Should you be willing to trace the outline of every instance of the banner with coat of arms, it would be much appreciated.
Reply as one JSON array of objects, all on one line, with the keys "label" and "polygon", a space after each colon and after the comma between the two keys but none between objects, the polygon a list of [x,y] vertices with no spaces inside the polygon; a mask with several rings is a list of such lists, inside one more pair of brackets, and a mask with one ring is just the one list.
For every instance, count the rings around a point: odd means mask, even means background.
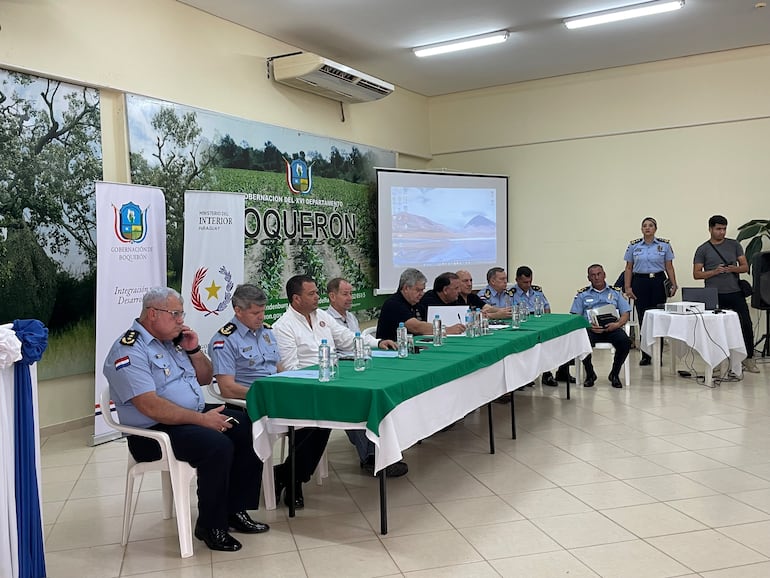
[{"label": "banner with coat of arms", "polygon": [[235,287],[243,281],[244,273],[243,237],[245,196],[239,193],[187,191],[184,197],[184,249],[182,275],[182,293],[186,315],[185,323],[198,333],[201,347],[206,351],[211,336],[231,319],[233,312],[230,301]]},{"label": "banner with coat of arms", "polygon": [[164,195],[161,189],[147,186],[101,182],[96,182],[95,193],[96,208],[97,260],[95,386],[95,403],[94,442],[107,441],[114,433],[99,416],[101,411],[107,411],[111,408],[99,408],[100,391],[108,384],[101,370],[105,357],[115,340],[132,326],[133,320],[140,316],[143,296],[150,287],[166,286],[166,208]]}]

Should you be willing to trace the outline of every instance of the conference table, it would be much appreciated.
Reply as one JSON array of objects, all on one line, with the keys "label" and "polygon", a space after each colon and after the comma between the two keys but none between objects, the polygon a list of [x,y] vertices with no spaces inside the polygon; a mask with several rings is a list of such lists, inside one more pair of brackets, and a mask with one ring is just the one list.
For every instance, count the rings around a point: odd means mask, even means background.
[{"label": "conference table", "polygon": [[652,356],[653,379],[658,382],[661,378],[661,339],[666,337],[672,340],[672,374],[677,372],[677,359],[682,357],[691,350],[696,350],[706,364],[705,384],[712,385],[713,369],[725,360],[729,359],[729,370],[740,377],[742,373],[742,363],[747,354],[743,339],[738,315],[733,311],[677,314],[655,309],[645,312],[641,330],[641,349]]},{"label": "conference table", "polygon": [[[375,470],[380,480],[381,533],[387,533],[384,468],[402,459],[402,451],[504,394],[515,390],[533,381],[544,371],[552,369],[567,361],[590,353],[591,347],[585,328],[589,325],[581,315],[548,314],[541,317],[532,317],[518,329],[502,328],[480,337],[448,337],[441,347],[421,343],[420,337],[415,335],[415,346],[426,345],[420,354],[412,354],[405,358],[376,356],[372,360],[372,367],[364,371],[355,371],[352,362],[340,361],[339,378],[324,384],[311,377],[317,375],[317,367],[307,368],[305,372],[287,372],[256,380],[249,389],[247,396],[248,413],[253,422],[254,449],[262,460],[272,457],[274,436],[287,432],[291,435],[294,427],[314,426],[335,429],[363,429],[375,446]],[[490,443],[493,438],[490,423]]]}]

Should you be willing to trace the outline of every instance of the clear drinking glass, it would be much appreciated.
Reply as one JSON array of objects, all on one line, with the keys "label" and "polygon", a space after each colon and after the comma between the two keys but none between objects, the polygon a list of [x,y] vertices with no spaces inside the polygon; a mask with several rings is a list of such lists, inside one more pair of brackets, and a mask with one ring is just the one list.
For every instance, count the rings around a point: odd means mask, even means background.
[{"label": "clear drinking glass", "polygon": [[525,301],[521,301],[518,305],[519,311],[520,323],[524,323],[528,320],[529,312],[529,308]]},{"label": "clear drinking glass", "polygon": [[336,351],[332,351],[330,355],[330,380],[333,381],[338,379],[339,373],[339,359]]},{"label": "clear drinking glass", "polygon": [[534,309],[534,313],[535,317],[541,317],[543,313],[543,302],[539,295],[536,295],[533,300]]}]

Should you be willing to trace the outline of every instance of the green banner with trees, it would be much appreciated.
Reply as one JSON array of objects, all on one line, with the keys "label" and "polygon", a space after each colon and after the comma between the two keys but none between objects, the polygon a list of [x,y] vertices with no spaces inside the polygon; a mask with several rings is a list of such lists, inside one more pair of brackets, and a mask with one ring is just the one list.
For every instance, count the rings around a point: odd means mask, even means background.
[{"label": "green banner with trees", "polygon": [[347,279],[355,286],[354,307],[364,319],[374,317],[383,299],[373,295],[377,271],[375,166],[395,167],[395,153],[152,99],[129,94],[127,100],[132,182],[162,187],[166,195],[170,284],[177,286],[181,283],[183,236],[182,204],[184,191],[189,189],[246,193],[246,204],[244,240],[245,281],[261,286],[269,296],[267,320],[276,319],[285,307],[285,281],[293,275],[302,273],[314,276],[323,292],[327,280],[339,276]]}]

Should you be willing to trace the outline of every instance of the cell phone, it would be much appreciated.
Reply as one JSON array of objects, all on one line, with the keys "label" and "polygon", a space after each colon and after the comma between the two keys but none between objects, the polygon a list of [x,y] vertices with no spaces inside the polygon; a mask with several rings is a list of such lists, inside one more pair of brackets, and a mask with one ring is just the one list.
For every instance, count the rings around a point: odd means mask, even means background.
[{"label": "cell phone", "polygon": [[225,421],[227,423],[232,423],[237,424],[241,423],[234,417],[230,416],[228,416]]}]

